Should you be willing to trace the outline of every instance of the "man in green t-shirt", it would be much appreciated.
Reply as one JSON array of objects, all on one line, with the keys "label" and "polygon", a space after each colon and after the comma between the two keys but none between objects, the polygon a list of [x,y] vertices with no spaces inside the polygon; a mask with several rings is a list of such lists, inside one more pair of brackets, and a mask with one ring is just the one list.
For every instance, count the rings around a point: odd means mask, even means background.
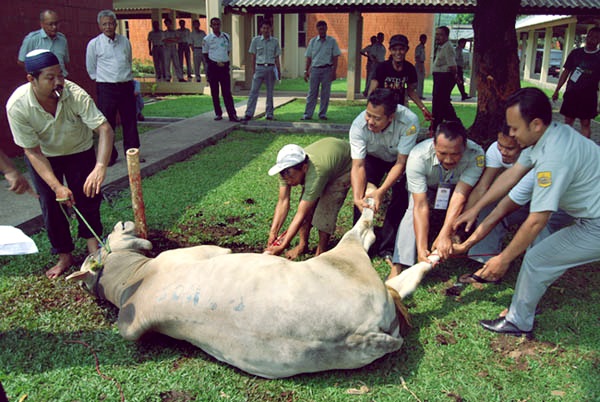
[{"label": "man in green t-shirt", "polygon": [[[319,231],[319,243],[315,254],[318,255],[326,251],[331,234],[335,231],[337,216],[346,197],[350,184],[350,172],[352,163],[349,143],[340,139],[332,138],[324,138],[304,148],[291,143],[283,147],[278,154],[276,164],[267,172],[272,176],[280,173],[279,194],[269,235],[266,252],[275,255],[282,253],[290,244],[295,235],[299,233],[299,244],[285,254],[287,258],[294,259],[307,250],[310,229],[314,225]],[[290,208],[291,187],[301,185],[303,189],[297,211],[287,231],[278,238],[278,234],[284,223]]]}]

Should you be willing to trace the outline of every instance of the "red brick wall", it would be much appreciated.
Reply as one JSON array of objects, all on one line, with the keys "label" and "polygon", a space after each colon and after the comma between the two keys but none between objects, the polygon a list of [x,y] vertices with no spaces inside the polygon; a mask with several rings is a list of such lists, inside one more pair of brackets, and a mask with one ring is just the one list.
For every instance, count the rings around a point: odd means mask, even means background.
[{"label": "red brick wall", "polygon": [[85,66],[85,53],[87,44],[89,40],[100,33],[96,20],[98,11],[112,7],[112,0],[89,0],[83,1],[61,0],[36,1],[35,2],[19,1],[5,1],[0,18],[0,24],[3,28],[4,35],[0,35],[0,47],[4,52],[4,56],[0,60],[0,69],[3,73],[3,78],[0,82],[0,147],[7,153],[12,156],[21,152],[19,148],[13,143],[5,111],[6,102],[12,93],[17,87],[26,82],[26,75],[22,67],[17,65],[18,52],[23,39],[29,32],[40,29],[39,14],[43,9],[51,9],[56,11],[61,19],[60,31],[66,35],[69,44],[70,62],[68,66],[69,79],[80,85],[93,95],[95,94],[94,85],[87,74]]},{"label": "red brick wall", "polygon": [[[407,54],[407,60],[414,64],[414,50],[419,41],[420,34],[425,33],[428,37],[426,48],[427,57],[426,64],[426,72],[430,71],[430,58],[432,49],[434,18],[433,14],[410,14],[388,13],[363,13],[363,38],[361,48],[370,44],[370,37],[382,31],[385,36],[385,45],[387,50],[390,37],[395,34],[405,34],[409,40],[410,48]],[[339,59],[337,77],[345,77],[347,72],[348,42],[347,44],[349,18],[347,14],[314,13],[307,16],[307,44],[309,39],[317,35],[316,24],[318,20],[325,20],[328,25],[328,35],[335,37],[343,54]],[[362,63],[361,73],[364,79],[366,73],[366,58],[361,57]]]}]

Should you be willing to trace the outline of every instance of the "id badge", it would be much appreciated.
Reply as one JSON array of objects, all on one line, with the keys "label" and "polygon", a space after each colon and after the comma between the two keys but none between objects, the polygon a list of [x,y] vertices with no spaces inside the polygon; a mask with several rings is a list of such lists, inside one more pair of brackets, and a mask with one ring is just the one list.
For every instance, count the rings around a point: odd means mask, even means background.
[{"label": "id badge", "polygon": [[434,209],[442,210],[446,210],[448,208],[452,186],[450,183],[439,183],[437,191],[434,205]]},{"label": "id badge", "polygon": [[580,67],[576,67],[576,68],[573,72],[570,77],[570,80],[575,83],[577,82],[581,75],[582,75],[583,71]]}]

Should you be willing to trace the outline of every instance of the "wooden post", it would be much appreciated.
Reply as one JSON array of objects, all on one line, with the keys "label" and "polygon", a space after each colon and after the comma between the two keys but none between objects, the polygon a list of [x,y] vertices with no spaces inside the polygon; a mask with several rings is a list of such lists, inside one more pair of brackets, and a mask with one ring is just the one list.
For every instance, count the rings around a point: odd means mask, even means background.
[{"label": "wooden post", "polygon": [[147,240],[147,229],[145,211],[145,207],[143,197],[141,180],[139,156],[139,149],[135,148],[131,148],[126,151],[127,159],[127,164],[130,186],[132,202],[132,206],[134,214],[134,220],[139,237]]}]

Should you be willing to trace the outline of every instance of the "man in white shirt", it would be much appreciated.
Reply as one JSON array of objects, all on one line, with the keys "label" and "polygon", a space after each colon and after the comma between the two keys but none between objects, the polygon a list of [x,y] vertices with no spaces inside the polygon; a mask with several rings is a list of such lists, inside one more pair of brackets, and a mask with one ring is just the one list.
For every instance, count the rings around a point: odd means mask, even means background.
[{"label": "man in white shirt", "polygon": [[[193,30],[190,34],[190,39],[193,50],[193,54],[194,70],[195,74],[196,82],[201,82],[201,73],[206,74],[207,67],[206,62],[202,49],[203,42],[206,35],[206,32],[200,29],[200,21],[195,19],[192,23]],[[202,70],[200,69],[202,64]]]},{"label": "man in white shirt", "polygon": [[178,53],[179,63],[183,73],[184,61],[186,62],[187,68],[187,73],[188,81],[191,81],[192,76],[192,72],[190,56],[190,33],[189,29],[185,27],[185,20],[181,19],[179,22],[180,29],[177,29],[178,37]]},{"label": "man in white shirt", "polygon": [[[98,13],[97,19],[101,33],[87,44],[86,59],[86,67],[90,78],[96,82],[98,107],[107,119],[114,130],[116,126],[118,112],[123,130],[123,149],[124,153],[130,148],[140,148],[140,142],[137,126],[136,105],[132,68],[132,51],[130,42],[126,37],[116,33],[116,16],[112,10],[103,10]],[[109,165],[110,167],[116,162],[118,154],[114,145]],[[139,162],[145,162],[141,158]]]}]

